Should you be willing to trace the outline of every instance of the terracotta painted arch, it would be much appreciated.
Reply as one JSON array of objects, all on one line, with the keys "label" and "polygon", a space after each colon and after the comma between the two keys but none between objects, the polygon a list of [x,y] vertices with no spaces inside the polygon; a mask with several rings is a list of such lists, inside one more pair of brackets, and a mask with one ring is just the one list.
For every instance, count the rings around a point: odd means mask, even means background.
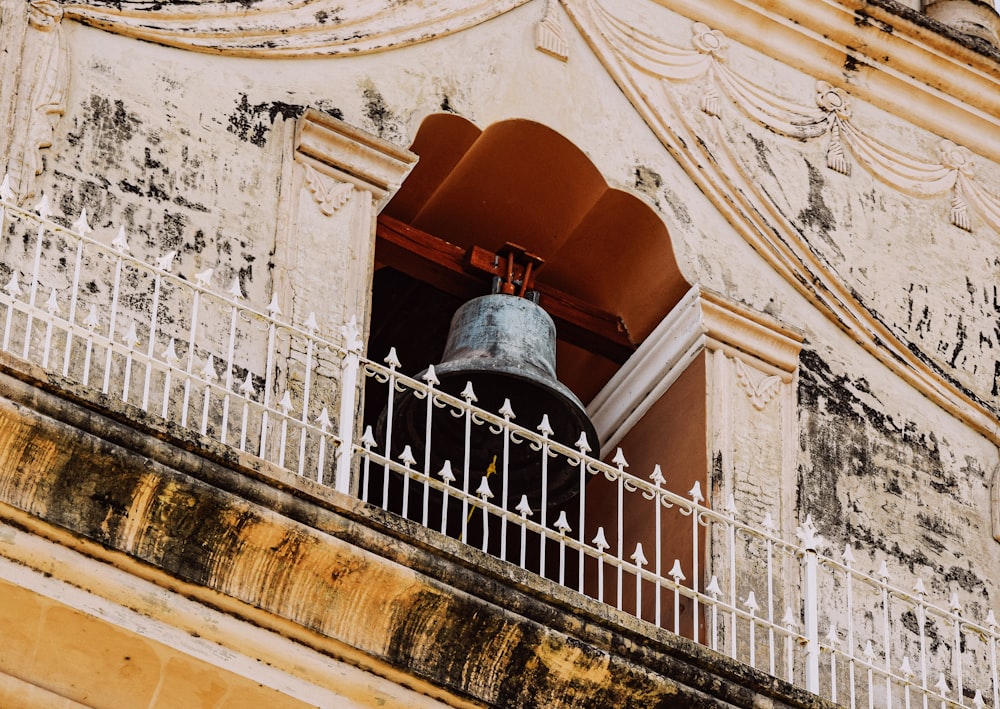
[{"label": "terracotta painted arch", "polygon": [[[536,279],[622,318],[634,343],[640,343],[691,287],[677,266],[667,228],[658,214],[638,197],[610,186],[582,149],[541,123],[520,119],[503,120],[482,129],[454,114],[432,114],[423,121],[411,148],[421,159],[384,212],[390,216],[462,247],[477,245],[493,250],[510,241],[524,246],[547,260]],[[600,357],[560,344],[559,376],[586,401],[614,371],[614,366]]]}]

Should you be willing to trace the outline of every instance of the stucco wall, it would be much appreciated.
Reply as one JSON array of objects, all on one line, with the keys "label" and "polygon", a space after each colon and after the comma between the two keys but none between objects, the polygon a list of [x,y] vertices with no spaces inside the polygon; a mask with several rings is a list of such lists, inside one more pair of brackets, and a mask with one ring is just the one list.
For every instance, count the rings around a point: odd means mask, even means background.
[{"label": "stucco wall", "polygon": [[[779,100],[814,109],[818,78],[794,63],[729,40],[726,67],[761,92],[757,103],[747,106],[716,95],[718,111],[704,112],[705,82],[639,77],[635,90],[623,90],[607,71],[610,55],[594,37],[584,38],[561,7],[555,10],[566,37],[568,62],[535,50],[535,31],[546,5],[536,1],[460,32],[411,46],[353,57],[274,60],[215,56],[162,47],[64,21],[63,38],[72,59],[65,104],[38,184],[70,220],[85,206],[96,229],[110,236],[120,223],[132,234],[133,249],[155,256],[177,248],[180,269],[190,273],[214,267],[221,287],[237,277],[248,300],[264,305],[275,288],[310,289],[294,275],[305,260],[338,283],[365,283],[370,264],[324,247],[322,232],[314,230],[305,250],[289,227],[292,121],[311,105],[401,146],[408,145],[425,115],[441,111],[457,112],[482,127],[512,117],[533,119],[558,131],[586,152],[610,185],[642,196],[667,224],[680,268],[689,282],[704,285],[804,331],[806,342],[798,378],[797,489],[783,492],[798,505],[797,516],[812,514],[834,549],[850,542],[869,557],[872,570],[884,558],[893,570],[934,577],[933,588],[943,601],[952,590],[985,609],[997,594],[999,552],[992,537],[990,487],[998,458],[995,440],[930,398],[900,372],[875,335],[867,345],[852,334],[858,328],[817,306],[803,271],[782,273],[743,237],[739,214],[723,214],[726,201],[750,182],[771,211],[760,216],[780,249],[789,235],[801,237],[817,267],[837,278],[843,290],[829,297],[881,324],[925,367],[929,381],[941,380],[995,421],[998,404],[997,257],[1000,240],[990,210],[967,205],[968,225],[955,225],[954,191],[926,188],[930,167],[953,170],[954,157],[941,152],[942,136],[926,129],[924,95],[914,95],[911,116],[905,106],[890,110],[865,93],[865,74],[893,71],[843,58],[839,83],[850,103],[850,124],[887,150],[885,160],[907,175],[867,170],[847,146],[843,171],[828,167],[831,134],[779,135],[760,109]],[[691,52],[694,18],[638,0],[621,6],[623,22],[662,43]],[[701,174],[661,139],[682,118],[698,141]],[[991,195],[1000,165],[971,154],[968,174]],[[340,316],[363,315],[368,293],[358,290],[330,309]],[[746,476],[736,488],[753,498],[753,469],[721,471],[722,476]],[[747,500],[744,510],[764,509],[775,492],[770,482],[766,498]],[[659,133],[648,124],[658,114],[666,125]],[[5,249],[17,251],[17,238],[8,235]],[[613,234],[624,249],[629,235]]]}]

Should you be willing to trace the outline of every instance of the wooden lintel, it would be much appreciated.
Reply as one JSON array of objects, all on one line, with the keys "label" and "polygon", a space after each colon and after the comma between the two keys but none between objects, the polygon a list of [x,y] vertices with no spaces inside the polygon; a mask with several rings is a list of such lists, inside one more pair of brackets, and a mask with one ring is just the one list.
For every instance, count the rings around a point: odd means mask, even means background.
[{"label": "wooden lintel", "polygon": [[[447,293],[466,300],[490,292],[492,274],[471,264],[467,250],[385,215],[379,215],[377,224],[375,261],[422,280]],[[617,363],[623,363],[636,349],[621,318],[547,285],[536,282],[534,288],[539,294],[539,303],[553,319],[560,339],[605,357]]]}]

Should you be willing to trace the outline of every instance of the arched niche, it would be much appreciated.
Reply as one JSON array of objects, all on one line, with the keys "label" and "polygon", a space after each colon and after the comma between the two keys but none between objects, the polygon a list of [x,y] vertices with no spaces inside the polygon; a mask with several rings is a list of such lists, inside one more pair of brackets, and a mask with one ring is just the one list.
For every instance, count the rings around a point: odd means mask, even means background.
[{"label": "arched niche", "polygon": [[[633,195],[611,187],[582,150],[553,129],[529,120],[512,119],[494,123],[482,130],[466,119],[452,114],[433,114],[424,120],[410,149],[419,156],[419,162],[382,214],[464,250],[476,246],[494,252],[506,242],[515,242],[546,260],[536,277],[536,283],[564,292],[584,305],[620,318],[631,346],[638,346],[690,288],[677,267],[666,225],[648,205]],[[451,315],[464,299],[442,292],[432,278],[397,273],[400,256],[386,257],[387,249],[377,247],[370,353],[377,358],[392,345],[419,340],[429,343],[424,347],[412,346],[411,362],[400,352],[404,368],[415,372],[437,360]],[[560,338],[558,349],[558,377],[586,402],[599,391],[623,362]],[[488,292],[489,282],[484,280],[482,293]]]}]

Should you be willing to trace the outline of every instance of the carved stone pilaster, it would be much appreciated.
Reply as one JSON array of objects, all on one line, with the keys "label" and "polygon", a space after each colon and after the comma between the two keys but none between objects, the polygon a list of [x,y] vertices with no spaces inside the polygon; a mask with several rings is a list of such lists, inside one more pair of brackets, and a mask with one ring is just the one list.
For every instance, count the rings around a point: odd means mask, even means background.
[{"label": "carved stone pilaster", "polygon": [[322,326],[349,322],[353,318],[360,323],[367,323],[373,260],[375,218],[397,189],[417,160],[415,154],[319,111],[310,108],[297,121],[290,142],[291,151],[284,162],[279,201],[280,215],[274,263],[278,265],[275,279],[280,301],[293,304],[292,320],[301,321],[312,311]]},{"label": "carved stone pilaster", "polygon": [[4,170],[10,177],[10,187],[22,204],[35,196],[35,179],[44,169],[42,150],[51,146],[55,126],[64,111],[64,100],[68,79],[68,57],[61,35],[62,6],[53,0],[32,0],[26,7],[23,17],[5,9],[0,34],[8,50],[3,59],[4,89],[0,91],[0,105],[7,115],[9,128],[0,139],[0,154],[4,162]]},{"label": "carved stone pilaster", "polygon": [[[795,381],[803,335],[772,318],[696,286],[680,302],[587,407],[604,446],[601,454],[606,456],[637,427],[679,381],[705,397],[704,459],[708,467],[684,485],[703,477],[711,484],[714,498],[720,504],[733,495],[749,517],[759,524],[764,512],[771,511],[776,524],[787,526],[795,520],[787,504],[788,492],[795,484],[796,406]],[[691,372],[703,380],[692,385]]]}]

